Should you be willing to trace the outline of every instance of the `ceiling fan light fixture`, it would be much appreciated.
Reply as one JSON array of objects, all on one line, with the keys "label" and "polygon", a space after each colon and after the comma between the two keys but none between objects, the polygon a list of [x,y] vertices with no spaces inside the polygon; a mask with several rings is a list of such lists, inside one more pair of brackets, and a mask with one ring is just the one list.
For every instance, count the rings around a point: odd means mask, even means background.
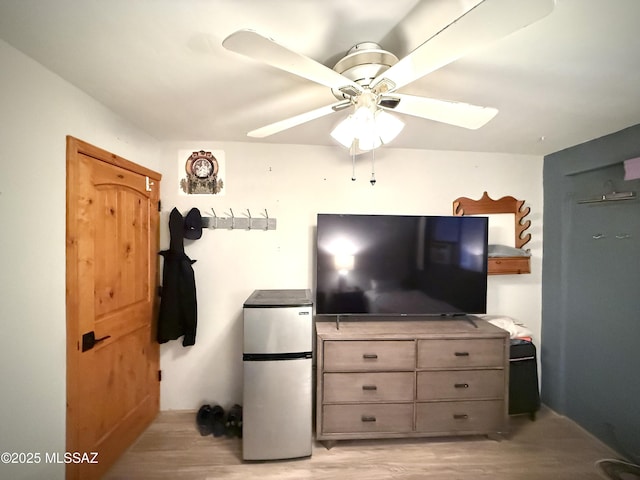
[{"label": "ceiling fan light fixture", "polygon": [[376,131],[375,116],[375,112],[373,108],[368,106],[357,106],[352,116],[352,120],[353,136],[359,139],[363,139],[375,135]]},{"label": "ceiling fan light fixture", "polygon": [[381,109],[375,113],[375,123],[378,134],[383,144],[388,144],[396,138],[403,129],[405,125],[404,122],[395,116]]},{"label": "ceiling fan light fixture", "polygon": [[352,115],[349,115],[338,124],[331,132],[331,136],[338,142],[346,148],[351,148],[355,138],[354,134],[354,130],[353,121]]},{"label": "ceiling fan light fixture", "polygon": [[368,151],[379,147],[383,144],[387,144],[394,140],[404,127],[404,123],[396,117],[388,113],[381,109],[373,110],[367,106],[356,107],[355,112],[344,119],[332,130],[331,136],[342,145],[346,148],[351,148],[357,141],[357,148],[361,151]]},{"label": "ceiling fan light fixture", "polygon": [[376,130],[372,130],[357,138],[359,150],[364,151],[369,151],[379,147],[382,145],[382,141],[375,131]]}]

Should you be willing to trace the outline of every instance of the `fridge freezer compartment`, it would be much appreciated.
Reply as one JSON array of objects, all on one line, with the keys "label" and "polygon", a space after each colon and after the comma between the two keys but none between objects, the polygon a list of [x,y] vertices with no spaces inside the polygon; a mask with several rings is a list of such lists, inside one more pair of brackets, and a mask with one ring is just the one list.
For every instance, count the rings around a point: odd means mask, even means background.
[{"label": "fridge freezer compartment", "polygon": [[283,353],[312,351],[313,338],[312,307],[308,306],[300,307],[264,308],[245,308],[243,314],[244,319],[243,352],[248,353]]}]

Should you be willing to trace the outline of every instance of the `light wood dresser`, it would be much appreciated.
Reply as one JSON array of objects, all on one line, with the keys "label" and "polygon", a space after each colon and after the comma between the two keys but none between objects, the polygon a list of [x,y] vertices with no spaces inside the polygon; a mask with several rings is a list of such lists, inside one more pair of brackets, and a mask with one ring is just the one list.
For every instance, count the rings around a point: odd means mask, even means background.
[{"label": "light wood dresser", "polygon": [[417,320],[381,319],[374,321],[316,321],[317,343],[317,374],[316,437],[330,447],[335,440],[484,434],[489,435],[506,433],[508,416],[509,333],[475,317],[469,319]]}]

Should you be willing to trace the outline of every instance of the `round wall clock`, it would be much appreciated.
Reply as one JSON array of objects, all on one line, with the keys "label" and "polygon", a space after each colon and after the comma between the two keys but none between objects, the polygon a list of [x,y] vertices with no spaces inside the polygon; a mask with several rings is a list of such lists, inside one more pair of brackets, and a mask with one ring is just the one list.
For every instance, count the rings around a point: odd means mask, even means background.
[{"label": "round wall clock", "polygon": [[194,151],[187,159],[185,164],[186,178],[183,178],[180,182],[181,189],[188,194],[215,194],[220,192],[223,187],[223,180],[217,178],[219,171],[219,162],[211,152],[201,150],[199,151]]},{"label": "round wall clock", "polygon": [[198,152],[194,152],[188,159],[185,166],[186,171],[188,175],[192,175],[201,180],[210,178],[218,174],[218,162],[212,154],[211,152],[200,151]]},{"label": "round wall clock", "polygon": [[210,176],[213,172],[214,168],[213,164],[210,159],[200,157],[195,160],[194,161],[191,166],[191,169],[194,175],[199,178],[206,178]]}]

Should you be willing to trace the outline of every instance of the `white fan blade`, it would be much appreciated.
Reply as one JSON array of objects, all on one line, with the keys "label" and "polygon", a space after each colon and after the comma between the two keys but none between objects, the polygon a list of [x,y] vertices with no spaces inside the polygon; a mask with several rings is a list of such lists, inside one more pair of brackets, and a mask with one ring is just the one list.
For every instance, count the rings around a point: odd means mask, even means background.
[{"label": "white fan blade", "polygon": [[412,52],[382,74],[372,82],[372,88],[379,93],[396,90],[448,64],[473,51],[541,19],[550,13],[555,5],[555,0],[484,0],[430,38]]},{"label": "white fan blade", "polygon": [[222,45],[229,50],[265,63],[285,71],[337,90],[343,91],[352,95],[364,91],[361,86],[322,64],[310,58],[295,52],[252,30],[240,30],[230,35],[223,41]]},{"label": "white fan blade", "polygon": [[350,106],[352,102],[345,100],[294,116],[265,126],[251,131],[247,133],[247,136],[255,138],[263,138],[310,121],[344,109]]},{"label": "white fan blade", "polygon": [[478,106],[469,104],[394,93],[388,99],[398,99],[399,103],[394,108],[382,107],[386,110],[410,115],[440,122],[469,129],[477,129],[481,127],[491,120],[498,112],[496,108]]}]

